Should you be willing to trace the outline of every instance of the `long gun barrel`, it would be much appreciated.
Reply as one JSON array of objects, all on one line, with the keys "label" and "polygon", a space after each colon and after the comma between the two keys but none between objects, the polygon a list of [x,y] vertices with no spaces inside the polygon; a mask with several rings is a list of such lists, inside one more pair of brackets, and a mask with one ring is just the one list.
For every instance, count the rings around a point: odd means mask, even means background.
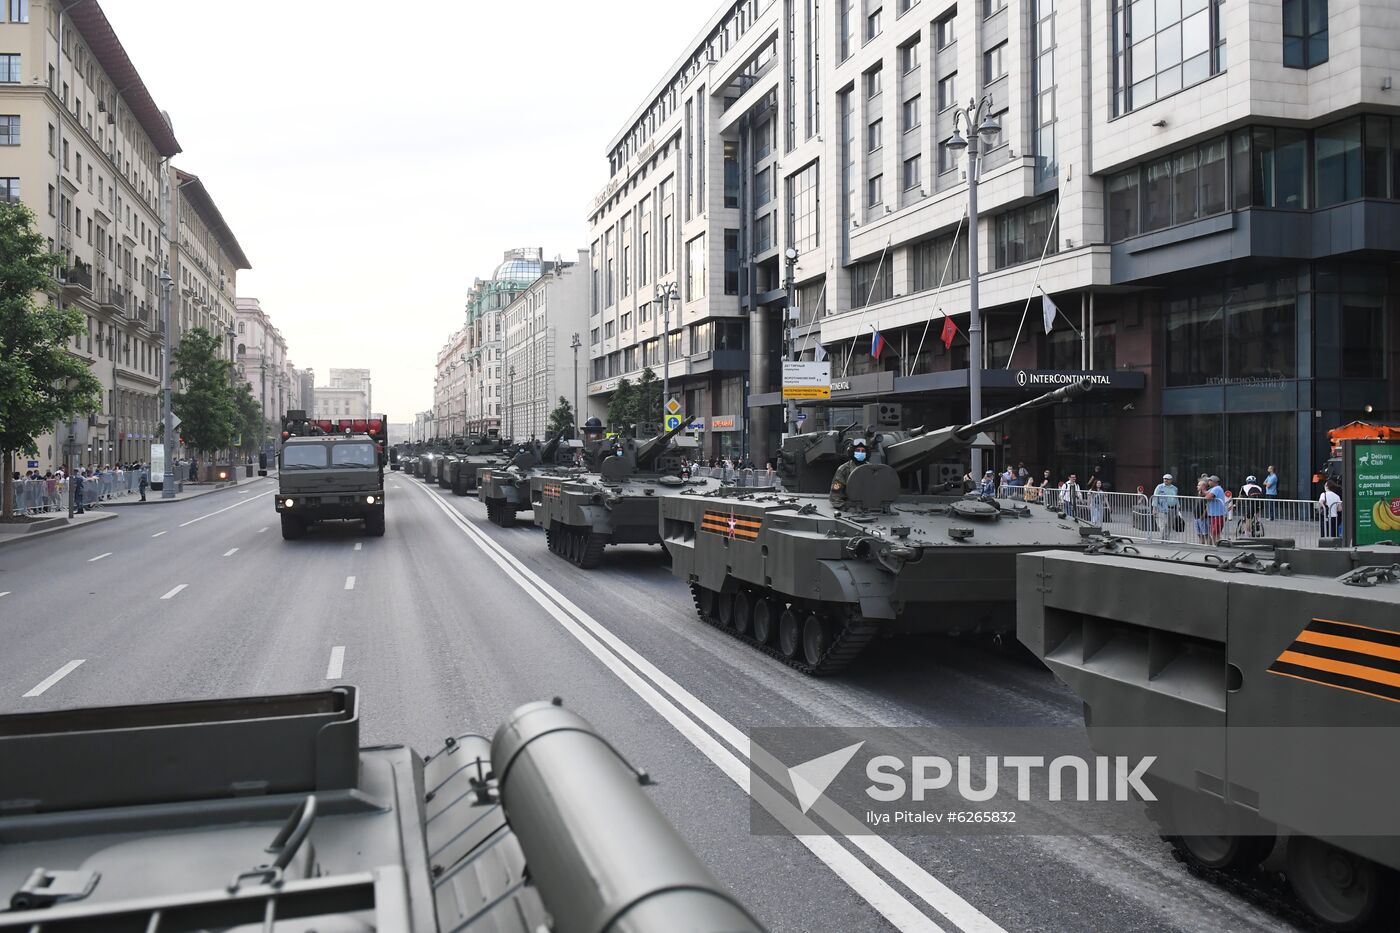
[{"label": "long gun barrel", "polygon": [[564,436],[564,431],[560,430],[544,445],[539,454],[538,460],[542,463],[549,463],[555,456],[558,448]]},{"label": "long gun barrel", "polygon": [[963,449],[982,431],[1018,413],[1067,402],[1082,396],[1089,391],[1091,384],[1088,379],[1083,379],[965,425],[945,427],[930,431],[915,430],[910,437],[884,445],[883,452],[885,463],[902,473],[922,468],[951,451]]},{"label": "long gun barrel", "polygon": [[662,434],[651,438],[637,446],[635,457],[636,466],[639,471],[644,471],[650,468],[656,459],[664,451],[671,441],[675,437],[690,423],[690,418],[687,416],[682,418],[676,426]]}]

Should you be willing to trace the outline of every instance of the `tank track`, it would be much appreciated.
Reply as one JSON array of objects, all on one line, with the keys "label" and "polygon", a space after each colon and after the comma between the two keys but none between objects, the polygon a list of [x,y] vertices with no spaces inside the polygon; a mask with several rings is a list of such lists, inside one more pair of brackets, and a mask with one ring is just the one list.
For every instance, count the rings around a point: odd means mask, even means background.
[{"label": "tank track", "polygon": [[[717,618],[708,617],[703,611],[700,604],[700,585],[692,583],[690,589],[697,616],[705,623],[724,632],[763,653],[805,674],[812,676],[827,676],[841,672],[859,655],[878,633],[879,625],[857,620],[854,613],[848,613],[840,632],[836,635],[827,651],[816,665],[809,664],[803,657],[788,658],[779,650],[748,635],[726,626]],[[770,598],[779,603],[784,601],[774,593]]]},{"label": "tank track", "polygon": [[[582,531],[574,527],[556,523],[552,523],[546,530],[547,545],[550,552],[567,560],[583,569],[590,570],[600,567],[609,536],[597,534],[590,530]],[[583,538],[583,546],[580,552],[576,547],[571,547],[570,538],[578,539]],[[578,555],[571,554],[574,550]]]},{"label": "tank track", "polygon": [[1277,919],[1309,933],[1335,933],[1334,929],[1317,918],[1296,901],[1287,889],[1271,890],[1262,882],[1262,869],[1251,869],[1247,873],[1206,867],[1192,860],[1175,837],[1162,836],[1163,841],[1170,846],[1172,854],[1188,873],[1232,894]]}]

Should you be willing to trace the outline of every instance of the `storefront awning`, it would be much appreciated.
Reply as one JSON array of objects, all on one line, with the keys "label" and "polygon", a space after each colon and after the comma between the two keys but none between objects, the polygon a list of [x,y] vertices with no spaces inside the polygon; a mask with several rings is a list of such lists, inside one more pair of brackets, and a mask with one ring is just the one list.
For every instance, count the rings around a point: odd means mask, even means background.
[{"label": "storefront awning", "polygon": [[[938,393],[968,392],[969,370],[957,370],[900,377],[891,372],[874,373],[833,379],[830,401],[799,401],[799,407],[822,407],[860,404],[878,398],[889,400],[900,397]],[[1140,391],[1146,387],[1146,373],[1131,370],[1075,371],[1027,369],[983,370],[982,388],[1031,397],[1088,377],[1095,391],[1126,392]],[[749,404],[754,407],[782,404],[781,391],[750,395]]]}]

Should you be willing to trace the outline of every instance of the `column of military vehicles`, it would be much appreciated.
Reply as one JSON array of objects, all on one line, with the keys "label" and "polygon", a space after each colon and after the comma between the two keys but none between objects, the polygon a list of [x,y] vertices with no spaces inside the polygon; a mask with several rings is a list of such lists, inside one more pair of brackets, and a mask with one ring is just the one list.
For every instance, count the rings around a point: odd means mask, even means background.
[{"label": "column of military vehicles", "polygon": [[608,437],[594,418],[580,438],[518,444],[490,439],[432,441],[403,446],[399,461],[410,475],[457,490],[447,463],[480,459],[463,489],[478,493],[490,521],[509,528],[529,508],[552,553],[590,571],[600,566],[609,545],[659,544],[690,591],[700,620],[806,674],[832,675],[847,667],[874,637],[914,633],[1017,635],[1083,702],[1089,742],[1100,755],[1142,753],[1142,735],[1165,736],[1148,812],[1187,869],[1249,897],[1285,920],[1333,930],[1391,930],[1400,910],[1400,827],[1363,832],[1342,813],[1396,812],[1390,793],[1400,747],[1390,730],[1400,722],[1400,561],[1397,544],[1299,549],[1287,540],[1224,541],[1216,548],[1121,539],[1056,507],[980,496],[938,481],[933,465],[961,462],[982,431],[1018,412],[1072,401],[1089,387],[1070,385],[968,425],[895,431],[868,412],[867,423],[786,437],[771,483],[689,475],[696,442],[677,430]]}]

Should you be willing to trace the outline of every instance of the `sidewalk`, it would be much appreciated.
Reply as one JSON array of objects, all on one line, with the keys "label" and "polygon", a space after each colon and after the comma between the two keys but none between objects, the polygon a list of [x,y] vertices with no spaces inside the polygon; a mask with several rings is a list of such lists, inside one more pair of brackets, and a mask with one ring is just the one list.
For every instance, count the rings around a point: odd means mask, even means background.
[{"label": "sidewalk", "polygon": [[80,515],[76,514],[70,519],[64,514],[60,513],[51,517],[45,516],[35,522],[10,524],[0,524],[0,547],[10,544],[31,541],[78,528],[84,525],[117,518],[116,514],[100,510],[88,510]]},{"label": "sidewalk", "polygon": [[[159,490],[147,489],[147,499],[143,503],[137,495],[130,495],[103,501],[101,507],[109,508],[181,502],[222,490],[248,485],[261,478],[256,476],[252,478],[245,478],[235,482],[229,482],[197,485],[186,482],[173,498],[162,498]],[[275,478],[275,472],[268,477]]]}]

